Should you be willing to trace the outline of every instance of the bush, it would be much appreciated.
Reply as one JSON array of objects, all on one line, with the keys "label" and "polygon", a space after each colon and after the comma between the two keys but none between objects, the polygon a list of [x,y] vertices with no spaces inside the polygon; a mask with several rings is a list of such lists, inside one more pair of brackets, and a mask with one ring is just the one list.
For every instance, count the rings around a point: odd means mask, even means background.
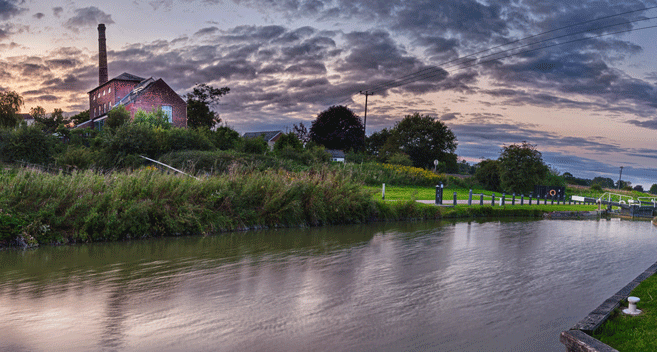
[{"label": "bush", "polygon": [[[134,167],[141,164],[140,158],[133,156],[136,155],[142,155],[154,158],[159,152],[160,147],[157,140],[155,130],[149,126],[140,124],[124,124],[116,130],[115,134],[104,133],[100,135],[102,148],[102,166],[107,167]],[[131,158],[127,156],[133,155]]]},{"label": "bush", "polygon": [[238,147],[240,140],[240,134],[228,126],[222,126],[213,131],[206,128],[199,129],[213,144],[217,149],[224,150],[228,150],[235,149]]},{"label": "bush", "polygon": [[177,128],[173,128],[169,129],[156,129],[156,134],[159,141],[159,153],[162,154],[173,151],[186,150],[195,150],[204,151],[213,149],[214,145],[210,141],[204,134],[195,129]]},{"label": "bush", "polygon": [[38,127],[32,126],[27,127],[21,127],[11,130],[0,130],[0,159],[5,162],[13,162],[22,161],[40,164],[46,164],[52,162],[55,150],[57,139],[51,135],[43,133]]},{"label": "bush", "polygon": [[265,154],[269,150],[269,146],[262,136],[255,138],[242,138],[239,149],[241,152],[253,154]]},{"label": "bush", "polygon": [[597,191],[602,193],[603,189],[601,185],[596,183],[596,184],[591,185],[591,190]]},{"label": "bush", "polygon": [[80,169],[84,169],[89,168],[96,164],[98,157],[98,152],[95,152],[89,148],[81,146],[69,145],[65,152],[59,154],[55,156],[56,163],[61,166],[70,167],[74,167]]}]

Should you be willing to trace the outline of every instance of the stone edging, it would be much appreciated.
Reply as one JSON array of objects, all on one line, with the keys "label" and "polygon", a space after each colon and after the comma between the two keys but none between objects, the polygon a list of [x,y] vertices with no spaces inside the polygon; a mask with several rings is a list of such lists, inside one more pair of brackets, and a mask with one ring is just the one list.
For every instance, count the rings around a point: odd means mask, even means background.
[{"label": "stone edging", "polygon": [[593,218],[598,217],[607,212],[595,210],[593,211],[557,211],[549,212],[544,214],[544,218],[549,219],[574,219]]},{"label": "stone edging", "polygon": [[596,339],[589,335],[606,321],[614,310],[620,306],[621,301],[626,300],[632,290],[636,288],[643,281],[657,272],[657,264],[656,262],[615,294],[606,300],[588,315],[577,323],[569,330],[561,332],[560,342],[564,344],[567,352],[607,352],[618,351]]}]

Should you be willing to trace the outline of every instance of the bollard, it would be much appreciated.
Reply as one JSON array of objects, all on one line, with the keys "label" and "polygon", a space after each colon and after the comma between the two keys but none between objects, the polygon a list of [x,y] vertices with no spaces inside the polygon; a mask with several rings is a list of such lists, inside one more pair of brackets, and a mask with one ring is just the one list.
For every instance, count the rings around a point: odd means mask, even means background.
[{"label": "bollard", "polygon": [[382,199],[385,200],[385,183],[383,183],[382,186]]},{"label": "bollard", "polygon": [[484,193],[480,194],[480,206],[483,206],[483,201],[484,195],[482,194]]},{"label": "bollard", "polygon": [[521,195],[521,201],[520,205],[524,205],[524,195]]},{"label": "bollard", "polygon": [[493,192],[492,196],[491,205],[494,206],[495,204],[495,195]]},{"label": "bollard", "polygon": [[515,205],[515,197],[516,197],[515,193],[513,193],[512,198],[512,206]]},{"label": "bollard", "polygon": [[472,194],[472,189],[470,189],[469,192],[468,205],[471,206],[472,204],[472,198],[473,192]]},{"label": "bollard", "polygon": [[547,197],[545,197],[544,200],[544,205],[547,205]]},{"label": "bollard", "polygon": [[501,198],[501,202],[500,205],[503,206],[505,205],[505,194],[504,192]]},{"label": "bollard", "polygon": [[552,196],[551,199],[551,205],[554,205],[554,196]]},{"label": "bollard", "polygon": [[640,301],[641,300],[637,297],[631,296],[627,298],[628,302],[628,307],[627,309],[623,309],[623,313],[630,315],[637,315],[641,313],[642,311],[638,309],[637,308],[636,303]]},{"label": "bollard", "polygon": [[529,205],[532,205],[532,196],[530,193],[529,200]]},{"label": "bollard", "polygon": [[457,204],[457,194],[456,190],[453,194],[453,205],[456,206]]}]

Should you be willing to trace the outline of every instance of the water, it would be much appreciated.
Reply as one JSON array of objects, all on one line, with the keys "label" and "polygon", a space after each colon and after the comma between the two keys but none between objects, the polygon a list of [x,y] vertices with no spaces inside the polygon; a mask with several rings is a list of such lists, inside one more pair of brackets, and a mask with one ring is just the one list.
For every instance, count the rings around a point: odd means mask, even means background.
[{"label": "water", "polygon": [[657,235],[650,222],[603,220],[599,221],[521,221],[401,223],[286,230],[59,247],[46,247],[31,251],[0,251],[0,351],[310,351],[564,351],[558,336],[657,260]]}]

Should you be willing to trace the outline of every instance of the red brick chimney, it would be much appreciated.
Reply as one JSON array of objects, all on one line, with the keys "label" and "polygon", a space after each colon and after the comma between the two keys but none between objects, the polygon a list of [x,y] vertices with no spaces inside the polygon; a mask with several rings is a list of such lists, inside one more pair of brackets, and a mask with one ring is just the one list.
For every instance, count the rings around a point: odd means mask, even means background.
[{"label": "red brick chimney", "polygon": [[105,30],[106,28],[104,24],[99,24],[98,27],[99,39],[98,37],[99,43],[99,86],[107,82],[108,80],[108,73],[107,56],[106,43]]}]

